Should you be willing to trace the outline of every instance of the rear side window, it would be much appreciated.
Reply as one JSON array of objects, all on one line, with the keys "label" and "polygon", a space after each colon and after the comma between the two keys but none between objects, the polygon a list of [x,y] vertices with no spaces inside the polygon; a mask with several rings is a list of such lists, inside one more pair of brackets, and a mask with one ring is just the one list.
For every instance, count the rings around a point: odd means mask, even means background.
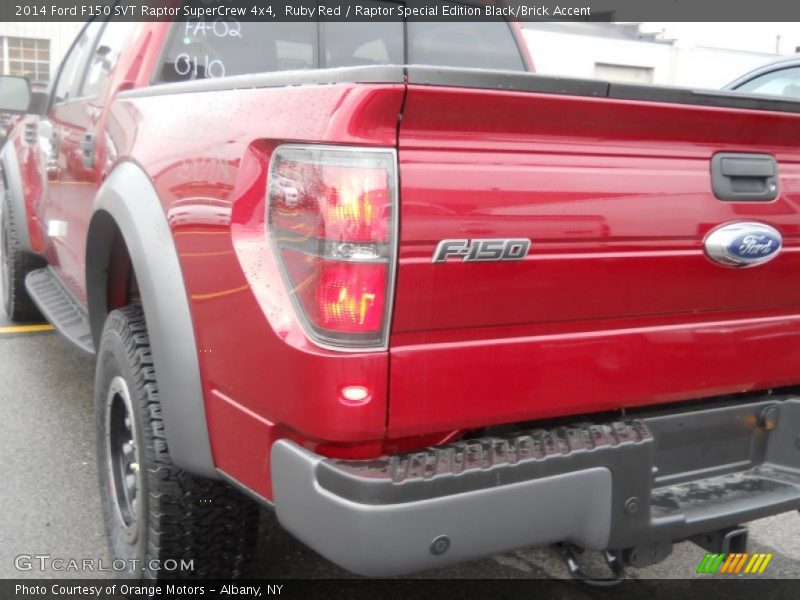
[{"label": "rear side window", "polygon": [[328,67],[364,66],[394,64],[404,64],[403,41],[403,22],[397,22],[329,22],[320,25],[321,41],[324,51],[323,66]]},{"label": "rear side window", "polygon": [[414,22],[407,23],[409,45],[408,60],[410,64],[517,71],[525,71],[520,51],[508,23],[504,21],[474,23],[470,22]]},{"label": "rear side window", "polygon": [[358,22],[286,23],[248,22],[175,22],[156,81],[171,82],[278,71],[357,66],[417,64],[471,68],[524,71],[525,67],[517,43],[508,23],[504,21],[485,23]]}]

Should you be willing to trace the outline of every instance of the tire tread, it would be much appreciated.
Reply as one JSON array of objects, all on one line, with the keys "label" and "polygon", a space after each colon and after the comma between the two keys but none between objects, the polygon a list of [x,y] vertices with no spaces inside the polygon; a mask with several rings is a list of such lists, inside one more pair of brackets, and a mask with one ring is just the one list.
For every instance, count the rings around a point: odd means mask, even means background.
[{"label": "tire tread", "polygon": [[[115,331],[122,340],[135,377],[135,390],[131,390],[135,411],[137,402],[145,440],[148,519],[146,558],[151,559],[194,559],[195,570],[190,573],[181,573],[180,577],[221,578],[236,578],[244,575],[252,558],[257,535],[259,509],[256,503],[225,482],[195,476],[175,466],[170,458],[156,380],[156,375],[143,311],[140,305],[130,305],[114,311],[109,315],[106,328]],[[144,574],[146,579],[156,579],[160,575],[147,569]]]},{"label": "tire tread", "polygon": [[4,298],[4,306],[10,320],[22,323],[44,321],[43,316],[31,298],[25,286],[25,278],[29,273],[46,265],[44,259],[38,256],[27,253],[21,249],[16,226],[16,218],[8,190],[5,190],[2,210],[6,220],[8,240],[9,258],[8,289],[3,290]]}]

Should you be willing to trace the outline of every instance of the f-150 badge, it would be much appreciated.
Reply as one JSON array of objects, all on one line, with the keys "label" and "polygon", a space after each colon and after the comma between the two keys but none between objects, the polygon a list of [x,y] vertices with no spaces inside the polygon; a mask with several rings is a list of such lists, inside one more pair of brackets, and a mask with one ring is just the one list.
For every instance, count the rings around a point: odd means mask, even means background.
[{"label": "f-150 badge", "polygon": [[705,252],[710,259],[722,265],[741,268],[754,266],[768,262],[777,256],[782,245],[782,235],[778,230],[771,226],[762,223],[752,222],[739,222],[721,225],[710,232],[706,237],[704,242]]},{"label": "f-150 badge", "polygon": [[528,239],[522,238],[511,239],[502,238],[500,239],[448,239],[440,241],[437,246],[432,258],[433,263],[446,262],[449,258],[458,259],[465,262],[514,261],[523,260],[527,255],[532,242]]}]

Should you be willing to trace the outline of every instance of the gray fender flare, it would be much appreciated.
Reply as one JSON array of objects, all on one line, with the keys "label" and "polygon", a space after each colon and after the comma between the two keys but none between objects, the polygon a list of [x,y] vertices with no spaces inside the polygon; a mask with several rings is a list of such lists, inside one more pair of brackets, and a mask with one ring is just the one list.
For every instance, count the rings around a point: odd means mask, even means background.
[{"label": "gray fender flare", "polygon": [[103,326],[108,312],[107,295],[108,266],[115,232],[119,230],[126,244],[139,287],[156,371],[165,432],[172,461],[179,467],[195,474],[218,478],[211,451],[195,336],[188,299],[174,241],[159,197],[148,176],[139,166],[131,162],[123,162],[107,177],[95,199],[87,237],[86,268],[87,299],[93,340],[98,349]]},{"label": "gray fender flare", "polygon": [[12,142],[6,142],[0,153],[0,164],[2,164],[3,178],[5,187],[9,194],[10,201],[13,205],[12,209],[17,217],[17,234],[20,246],[23,251],[30,253],[34,253],[31,242],[27,222],[27,213],[21,172],[16,151]]}]

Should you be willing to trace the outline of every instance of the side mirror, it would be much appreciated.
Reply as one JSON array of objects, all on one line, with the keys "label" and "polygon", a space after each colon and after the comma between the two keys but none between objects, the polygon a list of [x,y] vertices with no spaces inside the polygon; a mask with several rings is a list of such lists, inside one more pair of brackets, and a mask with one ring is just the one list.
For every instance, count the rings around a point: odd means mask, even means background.
[{"label": "side mirror", "polygon": [[15,76],[0,76],[0,111],[19,114],[28,112],[31,104],[32,93],[29,82],[26,78]]}]

